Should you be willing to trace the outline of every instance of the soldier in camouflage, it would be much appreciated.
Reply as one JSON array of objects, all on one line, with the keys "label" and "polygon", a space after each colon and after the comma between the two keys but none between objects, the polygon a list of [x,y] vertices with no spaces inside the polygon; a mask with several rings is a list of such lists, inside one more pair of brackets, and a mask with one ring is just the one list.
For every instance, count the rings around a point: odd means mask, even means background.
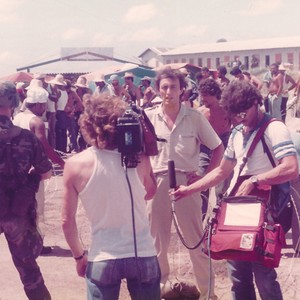
[{"label": "soldier in camouflage", "polygon": [[13,261],[19,273],[28,299],[33,300],[50,300],[51,296],[44,283],[44,280],[36,260],[39,255],[42,248],[42,239],[37,229],[35,220],[36,216],[35,206],[36,207],[35,193],[38,187],[39,180],[51,177],[51,164],[46,155],[42,145],[33,133],[28,130],[14,126],[10,119],[14,108],[18,106],[18,98],[15,86],[10,82],[0,82],[0,234],[4,232],[12,257]]}]

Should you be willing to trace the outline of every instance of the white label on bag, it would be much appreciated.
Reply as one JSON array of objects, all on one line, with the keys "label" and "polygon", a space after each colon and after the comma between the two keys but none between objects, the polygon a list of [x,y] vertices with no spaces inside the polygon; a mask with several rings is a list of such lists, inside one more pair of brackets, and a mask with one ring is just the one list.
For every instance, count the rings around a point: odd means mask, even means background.
[{"label": "white label on bag", "polygon": [[261,204],[259,203],[227,203],[224,225],[233,226],[258,226],[259,224],[260,217],[261,213]]},{"label": "white label on bag", "polygon": [[243,233],[241,237],[240,248],[243,249],[249,249],[249,250],[253,248],[254,238],[254,234],[252,233],[244,233],[244,235]]}]

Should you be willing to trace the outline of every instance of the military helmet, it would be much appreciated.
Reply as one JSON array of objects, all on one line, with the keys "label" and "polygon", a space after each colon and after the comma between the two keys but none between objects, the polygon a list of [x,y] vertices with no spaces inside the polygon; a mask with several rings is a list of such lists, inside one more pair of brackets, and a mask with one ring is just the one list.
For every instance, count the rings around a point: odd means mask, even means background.
[{"label": "military helmet", "polygon": [[18,107],[19,103],[19,97],[15,86],[12,82],[8,81],[4,81],[0,82],[0,106],[5,107],[9,107],[13,108]]}]

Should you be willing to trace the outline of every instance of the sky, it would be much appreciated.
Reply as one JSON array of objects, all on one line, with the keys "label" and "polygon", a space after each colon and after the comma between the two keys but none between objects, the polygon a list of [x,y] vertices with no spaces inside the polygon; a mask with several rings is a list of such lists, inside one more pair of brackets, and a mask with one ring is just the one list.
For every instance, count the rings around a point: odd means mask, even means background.
[{"label": "sky", "polygon": [[115,57],[131,61],[135,60],[145,50],[150,47],[176,47],[188,44],[213,43],[221,38],[232,41],[274,37],[300,36],[300,0],[294,0],[168,0],[48,0],[0,0],[0,76],[16,72],[17,68],[59,57],[60,49],[64,47],[113,47]]}]

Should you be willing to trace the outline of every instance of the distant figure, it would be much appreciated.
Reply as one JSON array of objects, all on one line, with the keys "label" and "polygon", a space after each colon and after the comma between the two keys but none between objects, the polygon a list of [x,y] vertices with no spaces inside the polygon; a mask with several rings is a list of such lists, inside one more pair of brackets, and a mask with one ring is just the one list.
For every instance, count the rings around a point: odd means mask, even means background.
[{"label": "distant figure", "polygon": [[244,80],[248,82],[258,89],[259,91],[262,87],[262,83],[259,79],[248,72],[246,71],[242,71],[239,67],[235,67],[231,70],[230,74],[236,78],[238,80]]},{"label": "distant figure", "polygon": [[283,75],[283,84],[282,93],[281,112],[281,116],[283,121],[285,122],[286,118],[286,109],[289,98],[289,92],[296,88],[296,81],[290,75],[286,73],[286,69],[282,63],[279,67],[279,73],[280,71]]},{"label": "distant figure", "polygon": [[127,91],[125,89],[120,83],[120,80],[118,75],[114,74],[112,74],[109,79],[109,83],[111,84],[112,91],[112,95],[115,96],[119,97],[124,101],[126,102],[130,101],[131,97]]},{"label": "distant figure", "polygon": [[217,76],[218,76],[217,80],[216,80],[222,90],[230,83],[230,80],[226,77],[227,71],[226,67],[224,66],[219,66],[217,69]]},{"label": "distant figure", "polygon": [[103,93],[108,93],[106,94],[112,95],[112,93],[111,86],[107,83],[105,81],[104,75],[102,74],[100,74],[95,77],[94,81],[96,85],[95,92],[94,90],[94,95],[97,96]]},{"label": "distant figure", "polygon": [[145,75],[142,79],[141,77],[141,84],[139,87],[142,97],[140,101],[139,105],[143,108],[151,107],[152,105],[151,101],[158,95],[151,85],[151,83],[152,79],[150,77],[146,76]]},{"label": "distant figure", "polygon": [[269,81],[268,105],[270,115],[280,120],[282,119],[281,110],[282,97],[283,85],[283,74],[279,71],[279,67],[277,63],[273,63],[270,67],[271,77]]},{"label": "distant figure", "polygon": [[127,102],[132,101],[139,106],[140,100],[142,98],[141,93],[139,89],[134,83],[134,77],[133,73],[129,72],[125,72],[124,79],[124,83],[123,87],[130,97],[129,99],[126,99]]},{"label": "distant figure", "polygon": [[194,102],[195,99],[196,101],[199,95],[196,83],[191,79],[189,71],[185,68],[180,68],[179,70],[184,74],[187,85],[181,97],[181,99],[183,102],[184,103],[191,107],[197,106],[198,108],[199,104]]}]

